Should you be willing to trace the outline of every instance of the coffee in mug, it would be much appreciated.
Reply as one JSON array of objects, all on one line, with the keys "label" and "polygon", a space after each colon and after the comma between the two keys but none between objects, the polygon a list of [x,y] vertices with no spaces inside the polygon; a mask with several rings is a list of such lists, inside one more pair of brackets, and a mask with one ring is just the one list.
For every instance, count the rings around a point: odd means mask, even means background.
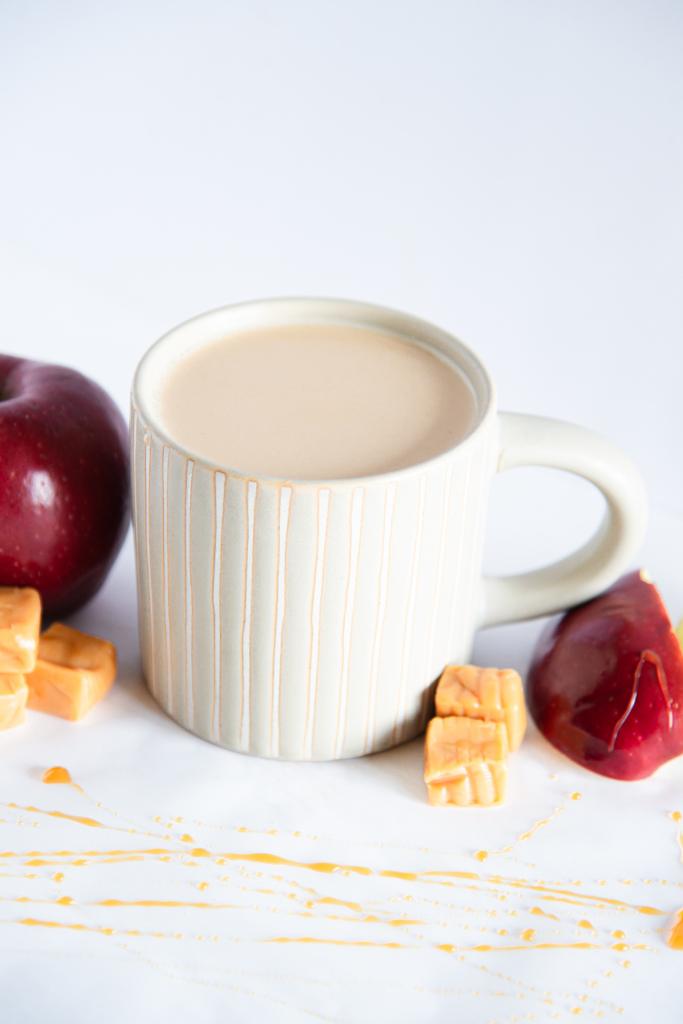
[{"label": "coffee in mug", "polygon": [[475,398],[469,383],[453,364],[427,348],[389,332],[351,324],[301,324],[255,329],[229,336],[198,349],[171,370],[161,392],[160,420],[171,437],[215,463],[258,476],[300,480],[345,479],[399,470],[434,457],[459,442],[475,424]]},{"label": "coffee in mug", "polygon": [[[492,380],[476,355],[450,333],[410,315],[362,303],[324,299],[281,299],[243,304],[214,311],[174,328],[151,348],[138,367],[133,387],[131,423],[133,498],[141,647],[144,676],[154,697],[175,720],[200,736],[236,751],[292,759],[329,759],[377,752],[419,734],[430,714],[434,682],[446,664],[467,662],[476,628],[554,612],[593,596],[613,582],[633,555],[644,533],[646,503],[641,479],[628,459],[609,442],[578,426],[535,416],[497,412]],[[482,561],[486,507],[494,474],[519,465],[545,465],[581,475],[599,487],[607,500],[604,523],[583,548],[554,565],[512,577],[483,578]]]}]

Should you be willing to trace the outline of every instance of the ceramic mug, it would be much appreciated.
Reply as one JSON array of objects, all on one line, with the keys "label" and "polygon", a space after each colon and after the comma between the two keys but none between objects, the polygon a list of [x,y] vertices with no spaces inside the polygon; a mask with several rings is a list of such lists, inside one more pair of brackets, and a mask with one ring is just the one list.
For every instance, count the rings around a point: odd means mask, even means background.
[{"label": "ceramic mug", "polygon": [[[132,467],[141,649],[144,675],[151,693],[172,718],[197,735],[235,751],[279,758],[310,760],[343,758],[379,751],[419,734],[429,714],[433,683],[448,662],[467,662],[477,628],[547,614],[589,598],[613,582],[635,552],[644,532],[646,501],[642,481],[629,460],[611,444],[586,429],[555,420],[496,411],[494,387],[479,359],[450,333],[404,313],[356,302],[324,299],[279,299],[246,303],[209,312],[172,329],[147,352],[137,369],[132,392]],[[394,332],[452,362],[470,383],[476,404],[476,423],[467,436],[439,455],[409,468],[355,479],[304,481],[264,478],[215,464],[177,443],[159,424],[159,397],[165,374],[196,348],[249,328],[333,321]],[[507,578],[482,578],[482,553],[488,493],[494,474],[514,466],[554,467],[583,476],[602,491],[608,507],[596,536],[573,555],[543,569]]]}]

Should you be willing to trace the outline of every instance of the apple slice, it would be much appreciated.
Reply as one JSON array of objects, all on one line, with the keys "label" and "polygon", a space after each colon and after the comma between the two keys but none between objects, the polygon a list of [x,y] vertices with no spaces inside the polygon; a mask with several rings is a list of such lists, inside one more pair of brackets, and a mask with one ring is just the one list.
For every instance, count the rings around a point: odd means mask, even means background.
[{"label": "apple slice", "polygon": [[650,776],[661,764],[683,753],[683,652],[657,588],[642,571],[625,575],[604,593],[551,622],[542,635],[536,648],[528,680],[528,707],[542,734],[560,751],[591,771],[621,780],[634,780]]}]

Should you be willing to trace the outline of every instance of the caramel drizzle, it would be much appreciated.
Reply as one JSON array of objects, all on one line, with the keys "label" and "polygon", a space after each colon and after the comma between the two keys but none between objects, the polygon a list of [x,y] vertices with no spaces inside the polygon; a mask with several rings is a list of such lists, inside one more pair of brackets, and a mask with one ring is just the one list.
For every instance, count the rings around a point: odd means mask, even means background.
[{"label": "caramel drizzle", "polygon": [[667,936],[667,945],[672,949],[681,951],[683,948],[683,910],[679,910],[675,916],[673,924]]},{"label": "caramel drizzle", "polygon": [[513,851],[517,845],[529,840],[535,836],[537,832],[549,825],[565,812],[569,802],[581,799],[581,793],[573,792],[547,816],[537,820],[527,829],[507,844],[497,849],[491,850],[480,849],[473,854],[474,858],[481,863],[491,856],[498,856],[507,854]]},{"label": "caramel drizzle", "polygon": [[[227,902],[193,901],[158,899],[129,900],[116,898],[109,898],[93,901],[79,902],[67,895],[54,899],[42,899],[25,896],[9,897],[0,897],[0,902],[10,903],[65,907],[76,909],[88,907],[101,907],[109,909],[133,909],[137,908],[161,910],[174,909],[219,910],[234,910],[273,913],[267,908]],[[278,914],[310,919],[315,917],[310,911],[314,906],[319,904],[344,906],[353,908],[360,916],[333,914],[320,915],[317,919],[322,920],[349,922],[355,924],[375,924],[397,928],[425,925],[424,921],[408,917],[390,918],[382,917],[372,914],[363,914],[360,904],[351,904],[329,897],[305,902],[306,911],[288,910],[276,910]],[[260,890],[268,894],[278,895],[272,890]]]},{"label": "caramel drizzle", "polygon": [[[605,946],[590,942],[574,942],[570,943],[552,942],[535,943],[528,941],[522,944],[495,945],[489,944],[460,945],[445,943],[431,946],[434,950],[448,954],[473,952],[546,950],[587,950],[610,949],[617,951],[632,950],[647,950],[651,948],[644,944],[629,945],[622,943]],[[268,944],[284,944],[329,945],[342,947],[404,949],[415,949],[423,947],[395,942],[379,942],[367,940],[349,940],[322,938],[311,936],[278,936],[264,941]]]},{"label": "caramel drizzle", "polygon": [[[169,835],[152,832],[132,827],[124,827],[107,824],[91,817],[71,814],[56,810],[41,808],[34,805],[23,805],[13,802],[8,802],[1,805],[11,809],[36,814],[71,822],[85,827],[101,829],[166,840],[173,838]],[[60,783],[73,786],[83,793],[82,789],[72,782],[67,783],[60,780]],[[185,838],[180,837],[182,842],[191,842],[193,838],[189,836]],[[54,780],[47,780],[51,782],[54,784]]]},{"label": "caramel drizzle", "polygon": [[167,861],[179,856],[210,860],[218,864],[231,862],[254,863],[283,866],[325,874],[385,878],[444,886],[453,886],[455,882],[484,883],[470,886],[475,891],[485,891],[486,884],[538,893],[540,899],[583,906],[587,904],[603,909],[608,906],[652,916],[663,915],[665,911],[657,907],[637,904],[596,894],[590,894],[499,875],[483,875],[469,871],[430,870],[426,871],[406,871],[390,869],[375,869],[365,866],[322,861],[306,862],[263,852],[213,852],[201,847],[184,850],[160,847],[138,849],[88,850],[79,852],[64,850],[46,852],[32,851],[21,853],[10,851],[0,851],[0,858],[22,858],[28,867],[68,863],[77,866],[86,865],[91,858],[101,863],[153,858]]},{"label": "caramel drizzle", "polygon": [[42,775],[41,780],[44,784],[53,785],[55,784],[72,786],[77,790],[82,793],[82,789],[73,780],[68,769],[61,766],[54,766],[45,770]]},{"label": "caramel drizzle", "polygon": [[51,920],[34,918],[23,918],[13,922],[7,922],[29,927],[40,927],[50,929],[62,929],[80,932],[86,932],[106,936],[124,935],[131,937],[146,937],[175,940],[190,939],[196,941],[206,941],[219,942],[218,936],[193,935],[177,932],[142,931],[137,929],[116,929],[105,926],[93,926],[78,922],[60,922]]},{"label": "caramel drizzle", "polygon": [[[26,853],[0,852],[0,857],[35,857],[25,865],[50,863],[42,857],[57,857],[59,864],[85,865],[92,856],[96,863],[119,863],[130,860],[146,861],[151,858],[167,862],[177,857],[207,859],[219,864],[229,862],[263,863],[328,874],[385,878],[436,885],[454,886],[460,884],[477,892],[497,892],[496,885],[539,893],[539,899],[585,906],[588,901],[601,909],[612,907],[648,915],[660,915],[665,912],[656,907],[642,906],[603,896],[596,896],[525,879],[480,874],[469,871],[405,871],[323,861],[305,862],[261,852],[215,852],[193,845],[191,849],[152,848],[133,850],[59,851],[43,854],[33,850]],[[630,945],[622,941],[607,945],[586,941],[564,942],[537,942],[534,929],[528,928],[520,933],[523,944],[492,945],[487,943],[472,945],[407,943],[391,941],[347,940],[309,936],[278,936],[263,941],[270,943],[312,944],[385,949],[430,949],[449,954],[480,953],[495,951],[563,950],[649,950],[645,944]],[[80,907],[173,909],[178,908],[228,910],[265,910],[240,904],[205,901],[104,899],[80,904],[67,895],[55,900],[36,900],[22,895],[2,902],[49,904],[76,909]],[[105,926],[92,926],[76,922],[64,922],[28,917],[11,923],[32,927],[59,928],[108,936],[139,936],[179,940],[186,937],[193,941],[234,942],[240,939],[201,935],[184,935],[179,932],[142,932],[136,929],[119,930]],[[305,901],[306,911],[319,904],[343,907],[358,916],[321,915],[276,909],[277,913],[324,920],[406,927],[427,924],[423,921],[407,917],[390,919],[364,913],[360,903],[317,894],[319,898]],[[12,808],[66,820],[85,827],[134,833],[193,844],[191,835],[170,836],[111,826],[92,818],[15,804],[6,804]],[[633,709],[645,661],[654,661],[646,655],[655,653],[644,651],[636,671],[629,705],[615,727],[613,742]],[[44,782],[69,784],[81,792],[66,770],[57,768],[45,772]],[[671,704],[663,668],[655,663],[660,691],[667,704],[671,726]],[[553,819],[563,806],[518,837],[511,845],[529,838]],[[556,916],[533,907],[531,913],[558,920]],[[580,920],[577,927],[595,931],[589,921]],[[614,931],[612,937],[623,938],[623,933]],[[272,890],[252,890],[280,895]],[[209,883],[201,883],[199,889],[206,888]],[[415,933],[415,939],[425,938]]]}]

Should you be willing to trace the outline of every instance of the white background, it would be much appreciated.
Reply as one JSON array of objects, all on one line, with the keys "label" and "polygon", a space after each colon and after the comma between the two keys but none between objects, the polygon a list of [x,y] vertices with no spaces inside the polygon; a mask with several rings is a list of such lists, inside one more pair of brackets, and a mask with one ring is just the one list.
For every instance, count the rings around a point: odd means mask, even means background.
[{"label": "white background", "polygon": [[[681,275],[683,240],[683,9],[679,3],[412,2],[39,3],[5,0],[0,9],[0,351],[72,364],[101,382],[126,409],[132,371],[146,347],[170,325],[207,308],[248,298],[284,294],[343,295],[396,306],[437,322],[476,348],[495,377],[501,407],[569,418],[606,433],[635,457],[648,481],[653,516],[643,557],[676,615],[683,614],[683,384]],[[123,685],[93,726],[78,732],[35,716],[21,734],[5,740],[3,800],[39,801],[38,765],[62,758],[109,796],[145,815],[156,802],[223,823],[317,831],[321,779],[332,779],[339,816],[326,809],[330,834],[414,842],[421,829],[461,867],[477,845],[501,843],[560,801],[547,791],[549,772],[592,795],[595,828],[618,798],[638,834],[662,832],[661,866],[672,885],[683,880],[668,820],[681,770],[634,790],[590,780],[532,737],[521,774],[533,791],[518,789],[506,816],[463,839],[459,824],[425,813],[419,801],[419,745],[365,762],[290,773],[293,801],[259,802],[275,786],[274,768],[213,750],[173,728],[145,697],[138,675],[131,543],[105,589],[78,621],[117,639],[122,653]],[[88,997],[104,999],[103,1015],[196,1012],[200,1020],[249,1019],[255,1005],[223,984],[170,979],[127,951],[102,949],[103,940],[59,933],[52,947],[43,934],[9,929],[5,944],[22,947],[11,964],[13,1020],[62,1019],[79,1011],[69,949],[94,958]],[[487,567],[508,572],[541,563],[576,545],[597,521],[601,503],[587,486],[553,473],[529,470],[513,473],[494,486]],[[449,1019],[464,997],[442,994],[444,969],[452,986],[477,988],[438,961],[398,968],[412,978],[433,978],[422,1003],[396,997],[392,1019]],[[343,994],[326,990],[325,1020],[383,1019],[382,990],[348,984]],[[473,997],[470,1020],[522,1020],[525,1013],[570,1015],[571,1001],[544,1008],[527,996]],[[539,624],[495,630],[478,640],[479,657],[525,666]],[[619,978],[627,1020],[656,969],[670,988],[681,969],[661,952]],[[553,825],[538,842],[537,869],[558,880],[581,855],[581,830],[567,862],[567,838]],[[352,952],[302,949],[312,974],[333,979],[357,975]],[[259,1019],[302,1019],[292,978],[274,984],[280,1000],[258,1004]],[[377,950],[361,950],[365,975],[396,977],[396,963]],[[632,880],[655,868],[631,834],[624,834]],[[586,881],[615,875],[604,848],[598,864],[587,857]],[[510,954],[501,966],[520,979],[540,968]],[[124,744],[111,772],[96,761],[115,736]],[[182,759],[185,786],[158,766],[164,752],[177,771]],[[45,986],[25,985],[38,955]],[[661,1021],[678,1019],[674,999],[660,1010]],[[75,842],[51,823],[51,843]],[[389,776],[396,787],[373,791],[372,780]],[[21,829],[7,842],[24,849]],[[549,977],[561,962],[547,958]]]}]

